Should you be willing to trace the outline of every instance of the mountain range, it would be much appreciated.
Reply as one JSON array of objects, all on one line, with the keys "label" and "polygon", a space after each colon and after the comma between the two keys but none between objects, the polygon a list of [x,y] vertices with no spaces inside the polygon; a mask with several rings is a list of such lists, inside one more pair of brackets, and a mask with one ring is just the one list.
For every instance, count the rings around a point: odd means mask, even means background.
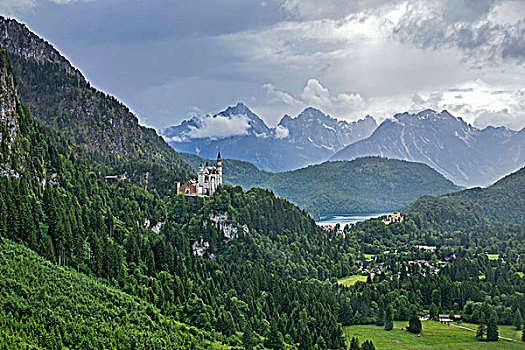
[{"label": "mountain range", "polygon": [[427,164],[440,172],[458,185],[467,186],[485,186],[518,169],[525,164],[525,129],[516,131],[503,127],[488,127],[482,130],[469,125],[461,118],[457,118],[446,111],[438,112],[428,109],[415,114],[404,113],[395,115],[392,119],[385,120],[373,133],[370,137],[350,145],[333,156],[330,160],[348,160],[371,155],[420,162]]},{"label": "mountain range", "polygon": [[318,110],[313,108],[308,108],[294,118],[285,115],[275,128],[269,128],[260,117],[253,113],[245,104],[239,103],[213,116],[195,117],[189,120],[183,121],[180,125],[170,127],[164,130],[162,134],[171,146],[178,151],[200,155],[205,158],[214,158],[219,149],[225,157],[241,160],[249,161],[261,169],[271,171],[283,171],[297,169],[315,163],[321,162],[329,158],[349,144],[368,137],[378,125],[370,115],[363,119],[350,123],[332,118]]},{"label": "mountain range", "polygon": [[[325,214],[342,213],[363,213],[392,211],[397,210],[424,195],[437,195],[456,191],[460,189],[438,172],[425,164],[375,157],[366,157],[348,161],[326,162],[287,172],[273,173],[259,170],[249,162],[227,159],[223,160],[224,183],[242,186],[245,190],[256,187],[267,189],[297,205],[317,217]],[[214,162],[194,155],[181,153],[181,158],[196,170],[201,164]]]},{"label": "mountain range", "polygon": [[[171,146],[181,152],[197,154],[205,158],[214,158],[218,149],[229,158],[248,161],[263,170],[277,172],[294,170],[326,161],[351,160],[362,157],[372,156],[420,162],[430,166],[458,185],[468,187],[489,185],[500,178],[518,169],[525,164],[525,130],[516,131],[503,127],[488,127],[481,130],[452,115],[446,111],[438,112],[428,109],[415,114],[402,113],[384,121],[377,127],[374,119],[369,116],[361,120],[350,123],[332,118],[314,108],[307,108],[295,118],[285,115],[275,128],[268,128],[262,120],[244,105],[240,103],[212,117],[196,117],[177,126],[166,129],[163,134]],[[222,136],[214,131],[211,121],[219,119],[239,122],[243,117],[248,120],[246,129],[239,135]]]}]

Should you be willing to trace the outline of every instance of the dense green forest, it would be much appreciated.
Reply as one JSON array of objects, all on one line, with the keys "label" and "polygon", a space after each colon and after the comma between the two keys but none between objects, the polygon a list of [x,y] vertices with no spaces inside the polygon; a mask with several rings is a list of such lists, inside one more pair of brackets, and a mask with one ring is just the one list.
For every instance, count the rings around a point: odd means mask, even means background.
[{"label": "dense green forest", "polygon": [[[225,182],[234,185],[239,185],[246,189],[253,187],[259,187],[271,190],[277,195],[287,199],[315,216],[331,213],[355,213],[378,212],[397,210],[424,195],[436,195],[460,190],[453,183],[426,165],[398,160],[370,157],[348,161],[328,162],[293,171],[280,173],[272,173],[261,171],[250,163],[236,160],[223,160]],[[195,155],[181,154],[182,158],[196,170],[200,164],[213,161],[203,159]]]},{"label": "dense green forest", "polygon": [[[13,139],[2,131],[2,139],[10,153],[4,155],[15,175],[0,178],[0,236],[23,243],[50,261],[60,266],[68,266],[91,277],[103,279],[107,285],[150,303],[164,314],[208,332],[219,332],[225,343],[236,347],[246,342],[279,348],[284,342],[309,347],[318,343],[321,348],[343,348],[344,342],[337,322],[336,303],[329,298],[330,289],[315,280],[299,282],[309,276],[343,276],[352,264],[350,256],[344,245],[334,244],[328,232],[321,231],[303,211],[268,192],[259,190],[244,194],[241,188],[224,187],[211,198],[187,201],[180,195],[162,197],[154,190],[150,192],[126,180],[114,182],[105,179],[102,174],[90,168],[89,157],[72,151],[72,145],[49,129],[42,127],[20,103],[15,93],[7,103],[15,108],[8,115],[18,131]],[[220,225],[214,226],[209,219],[211,213],[228,213],[233,225],[247,227],[233,243],[226,240]],[[202,238],[210,242],[207,258],[195,257],[191,246]],[[3,55],[2,81],[12,80],[11,71]],[[239,335],[247,326],[252,329],[250,340]],[[27,342],[37,342],[38,333],[27,333]],[[316,270],[312,269],[315,257],[325,262]],[[18,318],[16,313],[3,309],[5,317]],[[157,234],[151,228],[159,225],[160,229]],[[243,259],[249,256],[251,260],[247,264]],[[341,259],[330,259],[337,254]]]},{"label": "dense green forest", "polygon": [[94,349],[169,348],[218,349],[228,348],[215,339],[217,335],[185,325],[165,316],[151,303],[131,296],[98,280],[86,276],[70,268],[60,267],[45,260],[29,249],[21,244],[16,244],[4,238],[0,238],[0,273],[2,280],[0,287],[0,348],[5,349],[40,348],[52,349],[63,348]]}]

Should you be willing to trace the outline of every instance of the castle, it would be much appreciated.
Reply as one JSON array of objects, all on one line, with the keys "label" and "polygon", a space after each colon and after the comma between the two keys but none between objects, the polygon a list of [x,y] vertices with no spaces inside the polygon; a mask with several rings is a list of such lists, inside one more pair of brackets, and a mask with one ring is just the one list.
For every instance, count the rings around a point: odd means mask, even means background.
[{"label": "castle", "polygon": [[177,192],[185,195],[186,196],[211,196],[216,190],[219,185],[222,185],[222,159],[219,151],[217,158],[217,166],[208,166],[208,163],[204,168],[201,164],[199,167],[197,179],[192,179],[183,185],[177,182]]}]

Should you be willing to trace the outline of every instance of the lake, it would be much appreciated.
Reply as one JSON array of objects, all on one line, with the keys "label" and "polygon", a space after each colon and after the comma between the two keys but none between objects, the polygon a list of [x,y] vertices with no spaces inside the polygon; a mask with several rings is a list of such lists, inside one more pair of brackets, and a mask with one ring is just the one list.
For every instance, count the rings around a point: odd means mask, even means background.
[{"label": "lake", "polygon": [[364,221],[369,220],[367,219],[375,218],[386,215],[388,215],[392,212],[382,212],[378,213],[362,213],[356,214],[352,213],[346,214],[329,214],[322,216],[320,220],[315,222],[320,226],[330,225],[335,226],[338,222],[342,227],[348,224],[353,224],[357,222]]}]

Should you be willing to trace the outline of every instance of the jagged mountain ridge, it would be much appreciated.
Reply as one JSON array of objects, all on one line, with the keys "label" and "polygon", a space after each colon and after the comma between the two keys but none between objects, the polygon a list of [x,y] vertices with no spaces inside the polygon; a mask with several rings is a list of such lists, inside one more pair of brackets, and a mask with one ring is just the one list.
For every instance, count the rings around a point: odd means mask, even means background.
[{"label": "jagged mountain ridge", "polygon": [[525,145],[525,130],[515,131],[502,127],[488,127],[482,130],[476,128],[466,123],[463,119],[455,117],[446,111],[438,112],[428,109],[415,114],[404,113],[395,115],[392,119],[385,120],[373,133],[370,137],[350,145],[333,156],[330,160],[350,160],[365,156],[376,156],[420,162],[427,164],[440,172],[458,185],[469,186],[485,186],[525,165],[525,155],[522,150]]},{"label": "jagged mountain ridge", "polygon": [[[324,161],[336,152],[346,146],[370,135],[377,125],[374,119],[369,116],[363,119],[350,123],[333,118],[312,107],[307,108],[295,118],[285,115],[275,128],[270,128],[254,113],[245,104],[240,103],[213,116],[197,117],[184,121],[180,125],[167,128],[162,133],[172,147],[181,152],[197,154],[205,158],[215,158],[218,149],[227,157],[251,162],[261,169],[272,171],[282,171],[298,169],[307,165]],[[220,128],[214,127],[219,120],[223,123],[231,123],[230,128],[235,123],[234,134],[226,135],[221,135]]]},{"label": "jagged mountain ridge", "polygon": [[0,16],[0,45],[10,62],[17,77],[21,102],[29,108],[34,116],[43,124],[50,127],[78,146],[85,153],[90,154],[93,161],[104,166],[112,166],[117,172],[131,163],[143,165],[144,171],[136,177],[142,179],[145,171],[153,173],[150,179],[154,183],[155,176],[161,168],[177,173],[177,177],[182,178],[192,171],[180,158],[176,152],[152,129],[140,125],[137,117],[124,105],[115,98],[93,88],[80,72],[50,44],[30,31],[24,24]]}]

